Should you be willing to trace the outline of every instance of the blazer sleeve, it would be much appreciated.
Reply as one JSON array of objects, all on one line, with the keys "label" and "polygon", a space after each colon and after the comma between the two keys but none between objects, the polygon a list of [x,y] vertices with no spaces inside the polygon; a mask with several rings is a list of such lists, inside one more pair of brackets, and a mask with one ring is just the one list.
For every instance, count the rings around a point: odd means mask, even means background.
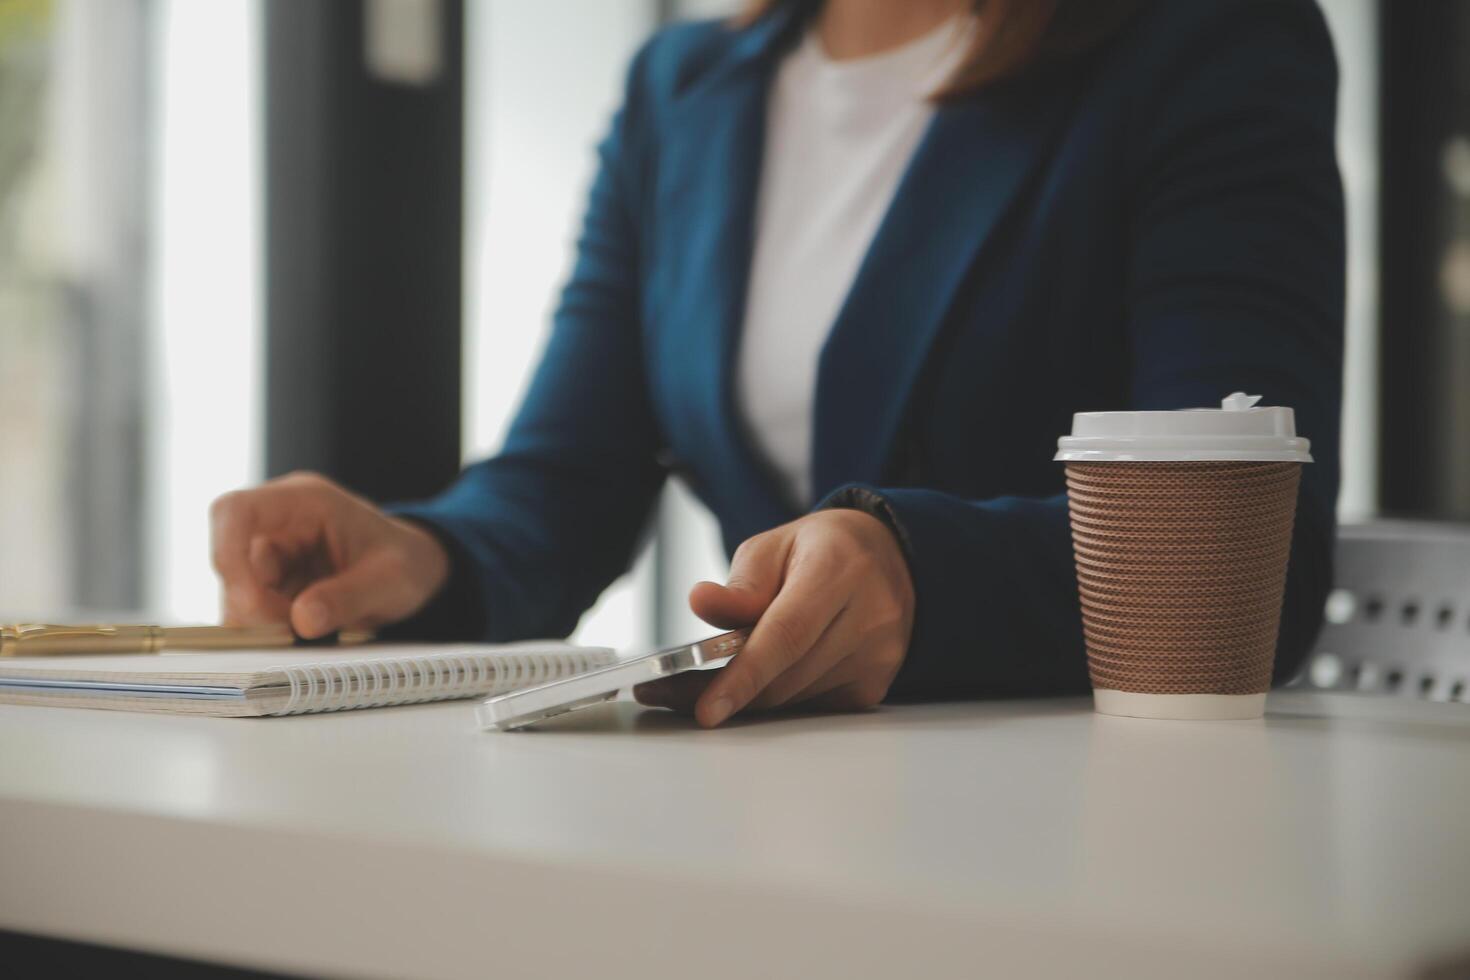
[{"label": "blazer sleeve", "polygon": [[641,147],[646,127],[640,93],[643,52],[632,63],[624,102],[599,150],[599,166],[590,191],[572,273],[561,294],[548,343],[499,455],[467,467],[446,493],[427,501],[390,507],[389,511],[427,526],[451,552],[449,584],[422,612],[388,630],[399,637],[501,641],[568,634],[601,591],[630,565],[665,473],[658,459],[661,437],[649,400],[641,347],[638,226],[634,219],[643,173]]},{"label": "blazer sleeve", "polygon": [[[1212,405],[1231,390],[1257,391],[1296,410],[1299,431],[1312,438],[1315,463],[1305,466],[1288,576],[1276,668],[1278,681],[1295,673],[1315,636],[1331,580],[1341,378],[1344,253],[1342,197],[1334,150],[1336,67],[1327,32],[1314,3],[1232,4],[1234,17],[1180,50],[1135,136],[1128,326],[1131,407],[1142,410]],[[916,618],[908,656],[890,694],[894,698],[1055,693],[1086,690],[1088,684],[1065,496],[973,500],[921,489],[848,486],[818,505],[860,507],[886,520],[905,548],[916,588]]]}]

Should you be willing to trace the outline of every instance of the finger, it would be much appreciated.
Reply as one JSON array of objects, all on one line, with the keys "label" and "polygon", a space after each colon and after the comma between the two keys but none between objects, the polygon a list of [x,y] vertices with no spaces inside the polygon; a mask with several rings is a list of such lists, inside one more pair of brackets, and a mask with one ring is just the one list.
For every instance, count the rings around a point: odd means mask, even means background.
[{"label": "finger", "polygon": [[808,652],[773,680],[748,706],[755,710],[768,710],[805,699],[852,680],[842,668],[848,664],[858,645],[850,611],[844,607],[833,619]]},{"label": "finger", "polygon": [[290,619],[294,631],[303,638],[313,639],[344,628],[374,628],[414,612],[414,602],[402,572],[401,562],[392,552],[380,551],[366,556],[337,574],[309,585],[291,602]]},{"label": "finger", "polygon": [[279,590],[284,572],[284,562],[279,549],[264,535],[256,534],[250,540],[248,556],[251,569],[256,583],[266,588]]},{"label": "finger", "polygon": [[240,617],[250,615],[261,602],[249,555],[256,517],[256,502],[249,492],[233,492],[216,499],[210,509],[212,563],[222,583],[224,598],[224,618],[227,623],[242,622]]},{"label": "finger", "polygon": [[769,596],[739,588],[735,588],[708,581],[701,581],[692,588],[689,597],[690,609],[703,621],[722,629],[732,629],[752,625],[769,604],[775,593]]},{"label": "finger", "polygon": [[755,536],[746,540],[736,551],[725,586],[710,582],[698,582],[691,591],[689,600],[692,611],[703,620],[721,628],[727,629],[753,624],[769,606],[781,588],[793,535],[782,530]]},{"label": "finger", "polygon": [[290,600],[288,596],[272,590],[259,588],[250,583],[232,588],[223,588],[221,595],[221,622],[225,625],[242,626],[285,623],[289,620]]},{"label": "finger", "polygon": [[893,639],[880,637],[866,639],[833,669],[806,688],[792,695],[786,703],[806,707],[820,707],[827,703],[826,695],[840,687],[843,691],[841,706],[843,710],[874,707],[885,700],[902,659],[903,652]]},{"label": "finger", "polygon": [[306,542],[314,538],[321,521],[315,494],[309,481],[288,477],[249,490],[235,491],[217,498],[210,507],[211,559],[226,594],[224,614],[228,623],[231,616],[255,617],[273,604],[265,586],[257,580],[252,554],[256,537],[265,537],[276,543]]},{"label": "finger", "polygon": [[715,676],[715,671],[691,671],[686,673],[663,678],[635,686],[634,695],[638,702],[647,706],[668,708],[685,713],[692,713],[699,697]]},{"label": "finger", "polygon": [[226,582],[223,592],[222,622],[228,625],[253,625],[288,622],[290,616],[291,599],[312,579],[301,579],[295,570],[302,563],[298,560],[289,560],[267,535],[257,534],[251,537],[248,549],[250,572],[248,579],[237,579],[232,583]]},{"label": "finger", "polygon": [[748,641],[701,696],[696,707],[696,716],[704,727],[714,727],[748,704],[773,681],[808,652],[840,610],[842,591],[834,587],[835,569],[811,567],[802,574],[792,574],[755,626]]},{"label": "finger", "polygon": [[330,577],[337,571],[337,567],[323,545],[319,544],[282,557],[282,569],[280,578],[274,587],[277,592],[293,598],[316,581]]}]

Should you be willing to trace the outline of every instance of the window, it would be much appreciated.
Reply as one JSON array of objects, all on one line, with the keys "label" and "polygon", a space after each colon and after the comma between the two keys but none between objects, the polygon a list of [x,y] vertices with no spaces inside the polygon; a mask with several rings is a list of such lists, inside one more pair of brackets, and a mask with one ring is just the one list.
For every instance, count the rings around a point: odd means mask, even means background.
[{"label": "window", "polygon": [[206,506],[213,494],[257,477],[255,344],[258,338],[256,252],[255,2],[238,0],[199,4],[137,0],[18,0],[0,6],[0,449],[0,617],[11,619],[68,615],[148,615],[208,621],[217,611],[207,552]]}]

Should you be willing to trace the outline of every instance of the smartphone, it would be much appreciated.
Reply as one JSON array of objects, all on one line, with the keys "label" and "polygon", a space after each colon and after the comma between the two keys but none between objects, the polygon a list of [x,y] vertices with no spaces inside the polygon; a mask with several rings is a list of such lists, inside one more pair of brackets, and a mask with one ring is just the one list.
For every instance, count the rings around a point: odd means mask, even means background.
[{"label": "smartphone", "polygon": [[745,644],[750,630],[744,629],[725,633],[694,643],[620,660],[614,664],[486,699],[476,706],[476,716],[483,729],[504,731],[516,730],[577,709],[612,700],[622,689],[687,671],[716,669],[725,665]]}]

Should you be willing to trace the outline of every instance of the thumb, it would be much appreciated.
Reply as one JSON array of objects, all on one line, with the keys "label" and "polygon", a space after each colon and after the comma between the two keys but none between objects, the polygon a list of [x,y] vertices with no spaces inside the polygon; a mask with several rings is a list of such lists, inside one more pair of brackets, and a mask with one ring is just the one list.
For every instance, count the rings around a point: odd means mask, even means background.
[{"label": "thumb", "polygon": [[290,611],[291,626],[297,635],[306,639],[314,639],[344,628],[373,627],[397,618],[395,599],[400,587],[400,576],[388,553],[367,556],[332,576],[318,581],[304,589],[292,603]]},{"label": "thumb", "polygon": [[753,624],[765,611],[779,591],[783,577],[788,547],[785,535],[777,539],[766,536],[749,539],[737,552],[725,585],[706,581],[697,583],[691,591],[689,598],[691,610],[701,619],[719,628],[734,628]]}]

